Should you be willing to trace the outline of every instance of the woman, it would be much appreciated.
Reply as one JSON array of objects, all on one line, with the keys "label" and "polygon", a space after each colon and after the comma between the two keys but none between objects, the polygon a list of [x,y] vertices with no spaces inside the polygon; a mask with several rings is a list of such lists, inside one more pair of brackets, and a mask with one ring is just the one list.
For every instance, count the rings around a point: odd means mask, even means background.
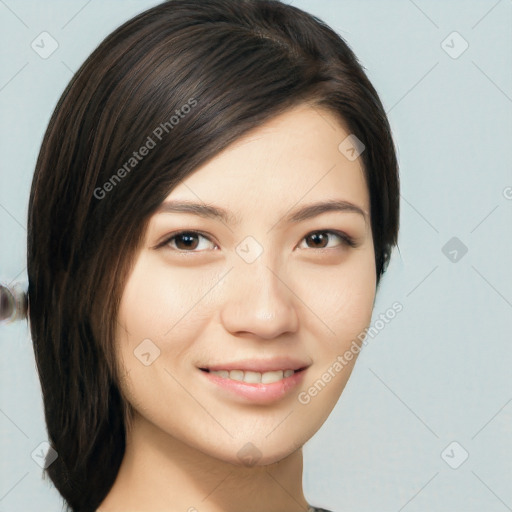
[{"label": "woman", "polygon": [[44,400],[45,416],[51,446],[46,471],[72,511],[314,511],[302,492],[302,446],[319,429],[335,405],[351,373],[372,313],[376,290],[398,236],[398,168],[390,128],[379,97],[347,44],[321,21],[296,8],[273,0],[171,0],[141,13],[110,34],[80,68],[61,97],[47,129],[36,166],[29,204],[28,255],[28,314]]}]

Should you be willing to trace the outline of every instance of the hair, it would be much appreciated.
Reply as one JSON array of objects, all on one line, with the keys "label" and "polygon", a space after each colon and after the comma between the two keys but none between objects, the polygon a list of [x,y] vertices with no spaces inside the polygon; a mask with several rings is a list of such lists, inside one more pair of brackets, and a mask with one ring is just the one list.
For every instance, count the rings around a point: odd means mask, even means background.
[{"label": "hair", "polygon": [[[370,199],[372,237],[374,242],[377,287],[398,236],[399,196],[398,166],[391,131],[383,106],[357,58],[344,40],[318,18],[277,0],[169,0],[135,16],[106,37],[75,74],[56,105],[42,143],[31,188],[28,217],[28,315],[42,392],[49,442],[58,455],[45,471],[72,511],[94,512],[112,487],[124,455],[126,434],[132,411],[120,391],[121,371],[116,363],[115,332],[118,308],[126,279],[143,240],[149,218],[178,183],[248,131],[295,106],[306,104],[333,112],[366,147],[361,156]],[[144,144],[148,149],[143,159],[133,155]]]}]

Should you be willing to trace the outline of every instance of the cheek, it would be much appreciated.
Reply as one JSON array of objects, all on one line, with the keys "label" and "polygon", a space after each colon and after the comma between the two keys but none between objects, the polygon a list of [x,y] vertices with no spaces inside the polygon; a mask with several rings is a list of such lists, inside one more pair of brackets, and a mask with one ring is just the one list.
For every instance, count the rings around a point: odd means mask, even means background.
[{"label": "cheek", "polygon": [[357,251],[353,252],[348,260],[337,265],[321,267],[302,274],[300,281],[300,296],[316,315],[308,314],[310,321],[310,327],[317,335],[318,344],[327,352],[339,350],[348,345],[367,327],[371,320],[376,288],[375,262],[372,250]]},{"label": "cheek", "polygon": [[356,257],[346,264],[334,268],[318,270],[313,281],[314,285],[303,289],[304,296],[318,316],[308,313],[301,319],[310,318],[307,322],[308,328],[312,334],[311,339],[310,353],[314,355],[314,364],[302,390],[297,397],[302,412],[322,423],[326,419],[336,404],[351,374],[361,349],[361,337],[371,320],[376,289],[375,263],[372,251],[355,253]]},{"label": "cheek", "polygon": [[190,338],[190,329],[199,328],[202,323],[201,318],[205,318],[209,302],[204,298],[216,277],[206,273],[199,273],[190,268],[174,268],[141,258],[129,278],[124,290],[119,311],[119,323],[126,329],[132,342],[153,337],[160,340],[176,337],[181,340],[182,331],[187,331]]},{"label": "cheek", "polygon": [[332,285],[336,288],[332,291],[330,309],[333,315],[332,322],[334,326],[333,330],[339,334],[344,341],[348,335],[351,339],[358,336],[367,326],[370,322],[373,309],[376,288],[374,271],[364,270],[360,272],[352,272],[348,275],[344,275],[340,276],[339,281],[334,281]]},{"label": "cheek", "polygon": [[145,404],[141,402],[143,395],[149,390],[169,386],[170,375],[164,370],[178,367],[185,367],[190,363],[186,358],[187,351],[204,328],[206,320],[213,314],[214,308],[205,300],[201,300],[211,286],[210,280],[191,276],[190,270],[172,270],[149,264],[141,258],[128,279],[122,295],[119,309],[116,338],[116,347],[122,378],[120,385],[129,401],[140,410],[145,410]]}]

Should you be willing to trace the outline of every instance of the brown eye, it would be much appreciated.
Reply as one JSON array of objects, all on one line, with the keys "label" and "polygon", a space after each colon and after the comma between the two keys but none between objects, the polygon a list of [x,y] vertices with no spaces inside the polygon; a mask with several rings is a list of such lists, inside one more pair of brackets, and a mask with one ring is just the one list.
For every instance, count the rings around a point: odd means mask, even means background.
[{"label": "brown eye", "polygon": [[196,249],[198,244],[197,239],[198,238],[196,234],[184,233],[178,235],[175,237],[176,241],[176,247],[181,250],[192,249]]},{"label": "brown eye", "polygon": [[309,241],[313,243],[313,248],[325,248],[328,243],[329,239],[329,238],[327,234],[323,232],[318,232],[307,236],[305,239],[309,242]]},{"label": "brown eye", "polygon": [[183,231],[175,234],[166,240],[165,244],[173,250],[185,252],[199,252],[204,249],[204,243],[200,250],[197,250],[201,245],[200,239],[209,240],[206,236],[194,231]]},{"label": "brown eye", "polygon": [[[329,231],[317,231],[309,234],[303,239],[306,243],[308,248],[317,249],[322,249],[340,247],[346,246],[355,247],[356,245],[353,239],[344,233],[333,231],[327,230]],[[339,243],[331,247],[327,247],[330,241],[330,237],[334,237],[338,239]]]}]

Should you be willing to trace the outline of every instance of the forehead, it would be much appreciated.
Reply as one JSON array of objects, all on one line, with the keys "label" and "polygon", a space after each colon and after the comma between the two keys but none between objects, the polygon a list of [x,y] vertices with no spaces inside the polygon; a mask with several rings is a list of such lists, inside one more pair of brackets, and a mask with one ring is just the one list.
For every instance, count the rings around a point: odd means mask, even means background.
[{"label": "forehead", "polygon": [[250,210],[257,215],[264,215],[267,211],[277,209],[284,210],[300,202],[309,202],[321,199],[346,200],[356,204],[367,212],[369,208],[369,198],[361,157],[349,159],[343,149],[347,139],[351,135],[345,123],[334,114],[324,109],[307,105],[300,105],[276,117],[247,133],[189,175],[168,195],[168,200],[203,202],[225,205],[233,214],[232,221],[240,220],[243,211]]}]

